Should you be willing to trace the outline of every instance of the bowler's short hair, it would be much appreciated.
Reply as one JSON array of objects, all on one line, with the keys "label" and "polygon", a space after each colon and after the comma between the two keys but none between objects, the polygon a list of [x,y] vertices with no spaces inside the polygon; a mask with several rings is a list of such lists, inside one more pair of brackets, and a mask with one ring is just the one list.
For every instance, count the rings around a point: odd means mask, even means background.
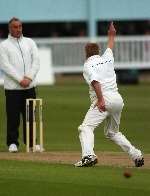
[{"label": "bowler's short hair", "polygon": [[86,58],[88,58],[94,55],[99,55],[99,51],[100,49],[98,44],[96,43],[87,43],[85,47],[85,50]]}]

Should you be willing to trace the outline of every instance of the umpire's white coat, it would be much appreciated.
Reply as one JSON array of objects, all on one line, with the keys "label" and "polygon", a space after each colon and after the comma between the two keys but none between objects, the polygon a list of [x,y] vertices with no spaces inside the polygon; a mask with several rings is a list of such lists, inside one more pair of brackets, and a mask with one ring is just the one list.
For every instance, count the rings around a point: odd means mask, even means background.
[{"label": "umpire's white coat", "polygon": [[4,88],[7,89],[24,89],[24,88],[20,86],[19,82],[23,79],[24,75],[32,79],[32,81],[29,87],[27,88],[31,88],[35,86],[35,79],[36,75],[39,70],[39,64],[40,66],[39,60],[38,51],[37,47],[35,43],[32,39],[21,36],[20,38],[15,38],[10,35],[9,34],[8,39],[7,39],[0,43],[0,69],[3,71],[4,75]]}]

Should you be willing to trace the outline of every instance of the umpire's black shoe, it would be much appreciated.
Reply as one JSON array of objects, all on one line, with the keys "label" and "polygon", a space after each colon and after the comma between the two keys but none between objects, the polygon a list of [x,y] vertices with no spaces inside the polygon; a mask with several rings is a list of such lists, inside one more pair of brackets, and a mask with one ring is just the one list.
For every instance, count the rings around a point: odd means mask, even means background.
[{"label": "umpire's black shoe", "polygon": [[75,162],[75,167],[89,167],[94,166],[97,162],[98,164],[98,161],[97,156],[93,155],[89,155],[84,157],[83,156],[82,160],[76,163]]},{"label": "umpire's black shoe", "polygon": [[135,166],[138,167],[142,167],[144,164],[144,158],[143,157],[140,159],[135,159],[135,160],[134,163],[135,161]]}]

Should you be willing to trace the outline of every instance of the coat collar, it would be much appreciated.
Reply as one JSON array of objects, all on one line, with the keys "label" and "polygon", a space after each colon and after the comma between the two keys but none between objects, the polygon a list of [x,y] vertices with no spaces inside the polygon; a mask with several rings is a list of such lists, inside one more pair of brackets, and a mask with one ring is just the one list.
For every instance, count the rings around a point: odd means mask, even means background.
[{"label": "coat collar", "polygon": [[20,38],[13,37],[10,33],[8,36],[8,39],[16,41],[14,40],[18,41],[16,40],[21,41],[23,37],[23,35],[20,36]]}]

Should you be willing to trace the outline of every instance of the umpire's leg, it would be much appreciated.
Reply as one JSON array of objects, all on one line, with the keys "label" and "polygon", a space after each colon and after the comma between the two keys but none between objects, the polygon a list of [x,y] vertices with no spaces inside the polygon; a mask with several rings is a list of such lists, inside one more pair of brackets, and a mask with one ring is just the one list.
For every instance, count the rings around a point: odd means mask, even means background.
[{"label": "umpire's leg", "polygon": [[18,147],[19,143],[18,141],[19,133],[20,115],[21,106],[20,105],[20,99],[21,101],[20,94],[17,90],[5,90],[6,102],[6,106],[7,124],[7,145],[10,146],[12,144],[16,144]]}]

